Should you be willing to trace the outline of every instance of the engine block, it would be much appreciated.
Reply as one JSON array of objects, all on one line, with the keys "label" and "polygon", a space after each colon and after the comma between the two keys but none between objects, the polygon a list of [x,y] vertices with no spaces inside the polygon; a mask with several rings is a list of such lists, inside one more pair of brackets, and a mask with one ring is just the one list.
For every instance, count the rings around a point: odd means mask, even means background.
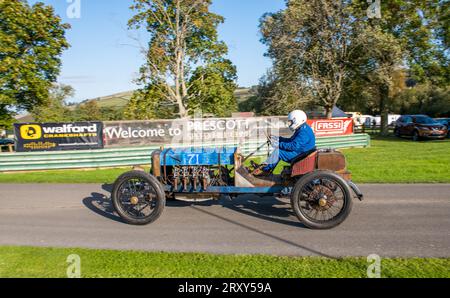
[{"label": "engine block", "polygon": [[210,186],[224,186],[229,185],[230,179],[230,174],[227,166],[234,165],[234,161],[236,148],[193,148],[183,149],[167,149],[154,153],[152,158],[153,174],[157,177],[167,186],[171,187],[171,192],[193,192],[204,191]]}]

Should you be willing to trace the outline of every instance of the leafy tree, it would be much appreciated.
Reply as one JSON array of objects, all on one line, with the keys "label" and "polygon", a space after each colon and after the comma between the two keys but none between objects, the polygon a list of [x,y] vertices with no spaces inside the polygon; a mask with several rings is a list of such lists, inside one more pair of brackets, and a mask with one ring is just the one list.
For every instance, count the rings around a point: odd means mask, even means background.
[{"label": "leafy tree", "polygon": [[62,23],[60,18],[55,15],[54,9],[39,2],[31,6],[25,1],[14,1],[0,0],[0,122],[7,122],[11,120],[15,112],[22,110],[31,110],[38,106],[46,103],[49,99],[49,92],[59,73],[61,64],[60,58],[62,51],[70,47],[65,38],[65,31],[71,26]]},{"label": "leafy tree", "polygon": [[365,26],[364,38],[368,41],[358,54],[364,57],[364,62],[354,69],[353,76],[347,81],[365,86],[369,90],[378,106],[378,111],[381,115],[382,134],[387,134],[387,117],[394,100],[395,71],[400,67],[407,67],[410,80],[423,84],[430,83],[439,86],[444,86],[448,84],[449,62],[444,43],[438,41],[445,39],[439,29],[444,21],[441,6],[445,1],[434,0],[434,1],[425,0],[411,1],[407,0],[381,1],[382,19],[366,20],[363,17],[367,8],[367,1],[359,0],[353,3],[352,7],[354,16],[362,19],[361,26]]},{"label": "leafy tree", "polygon": [[[448,32],[448,0],[411,0],[381,1],[382,18],[378,19],[368,19],[367,14],[368,3],[364,0],[345,1],[323,1],[287,0],[287,8],[277,13],[266,15],[262,20],[261,28],[263,35],[263,42],[269,46],[268,54],[274,61],[272,79],[261,85],[262,97],[269,111],[288,106],[292,103],[300,107],[308,101],[314,104],[324,106],[329,113],[332,104],[341,101],[344,106],[354,110],[365,110],[382,115],[382,134],[387,133],[387,116],[395,107],[406,86],[402,85],[403,76],[410,86],[417,84],[426,85],[430,84],[443,88],[448,85],[449,77]],[[399,69],[407,71],[399,77]]]},{"label": "leafy tree", "polygon": [[263,103],[259,95],[258,89],[261,87],[259,85],[255,85],[250,88],[248,92],[248,96],[242,100],[238,100],[238,111],[241,112],[252,112],[258,115],[262,114],[263,108],[262,110],[262,105]]},{"label": "leafy tree", "polygon": [[44,104],[36,106],[30,111],[32,115],[34,120],[38,122],[62,122],[70,120],[71,116],[71,112],[67,105],[65,101],[68,97],[72,97],[74,94],[74,90],[71,86],[65,85],[55,85],[50,89],[49,98]]},{"label": "leafy tree", "polygon": [[414,87],[403,90],[402,92],[395,95],[392,100],[391,109],[395,112],[401,114],[425,114],[434,117],[450,117],[450,87],[437,87],[429,83],[427,84],[421,84]]},{"label": "leafy tree", "polygon": [[75,121],[98,121],[102,120],[102,114],[101,109],[98,104],[96,100],[90,100],[76,107],[76,108],[72,113],[72,120]]},{"label": "leafy tree", "polygon": [[367,41],[363,46],[358,49],[355,53],[360,60],[359,65],[353,69],[346,81],[350,87],[356,87],[363,91],[367,99],[367,105],[372,105],[372,110],[381,115],[381,134],[388,134],[388,119],[391,90],[395,80],[394,76],[400,65],[402,57],[402,49],[397,39],[392,34],[385,32],[378,26],[372,26],[368,25],[360,36]]},{"label": "leafy tree", "polygon": [[307,98],[314,99],[316,104],[325,107],[327,116],[331,118],[332,110],[341,96],[344,81],[355,61],[350,59],[353,49],[359,46],[362,41],[360,37],[359,27],[353,24],[357,21],[351,15],[351,1],[293,0],[288,0],[286,9],[274,14],[266,14],[261,21],[262,42],[269,46],[268,55],[273,59],[275,76],[280,83],[275,82],[275,95],[280,90],[279,86],[287,87],[292,92],[290,96],[275,96],[275,100],[280,101],[277,105],[286,106],[286,103],[299,106],[305,103],[305,98],[298,95],[310,94]]},{"label": "leafy tree", "polygon": [[173,116],[177,114],[174,106],[170,103],[164,102],[165,95],[160,87],[150,84],[141,89],[137,90],[133,95],[126,107],[124,113],[125,118],[131,120],[137,120],[158,119],[165,118],[169,119],[175,117]]},{"label": "leafy tree", "polygon": [[102,107],[100,109],[101,114],[101,118],[98,120],[105,121],[119,121],[124,119],[124,108],[123,108]]},{"label": "leafy tree", "polygon": [[[203,65],[212,65],[224,62],[223,57],[227,52],[227,46],[218,39],[217,26],[224,21],[223,17],[213,13],[209,9],[212,0],[135,0],[132,9],[136,11],[136,15],[129,21],[129,27],[137,29],[144,27],[150,34],[150,40],[147,48],[142,49],[146,55],[146,62],[140,70],[141,75],[138,83],[144,86],[138,93],[129,115],[133,116],[133,111],[137,112],[136,116],[140,117],[142,113],[152,116],[150,111],[146,112],[148,107],[143,107],[142,102],[154,110],[155,106],[163,106],[165,111],[169,105],[174,106],[174,112],[180,117],[187,117],[192,110],[191,101],[206,87],[198,85],[206,78],[202,75],[198,75],[202,70],[197,68]],[[221,101],[227,106],[229,99],[225,93]],[[215,82],[227,84],[227,78],[223,77]],[[158,97],[152,97],[156,92]],[[221,87],[227,89],[228,85]],[[211,76],[208,83],[211,83]]]},{"label": "leafy tree", "polygon": [[255,110],[258,114],[269,115],[284,115],[295,109],[306,109],[314,104],[314,98],[310,89],[305,86],[299,86],[298,82],[293,79],[288,79],[287,75],[281,74],[273,69],[268,71],[266,75],[261,78],[257,90],[257,94],[253,101],[255,106]]},{"label": "leafy tree", "polygon": [[191,99],[190,106],[191,114],[196,110],[200,110],[204,113],[211,113],[218,117],[231,116],[231,114],[237,110],[237,104],[234,92],[237,86],[236,86],[235,82],[237,78],[236,69],[229,60],[224,60],[212,63],[204,67],[198,67],[193,74],[190,80],[192,88],[192,92],[197,95]]}]

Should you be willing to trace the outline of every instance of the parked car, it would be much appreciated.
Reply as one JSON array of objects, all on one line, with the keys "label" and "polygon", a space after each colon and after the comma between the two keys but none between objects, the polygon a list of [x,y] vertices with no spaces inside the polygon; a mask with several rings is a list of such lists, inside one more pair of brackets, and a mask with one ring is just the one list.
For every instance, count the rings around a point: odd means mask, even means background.
[{"label": "parked car", "polygon": [[0,145],[5,145],[14,144],[15,142],[14,140],[6,138],[0,138]]},{"label": "parked car", "polygon": [[440,123],[428,116],[424,115],[403,115],[396,122],[394,130],[394,134],[399,137],[402,136],[411,136],[415,142],[422,138],[437,139],[442,139],[446,137],[448,132],[448,128],[444,125]]},{"label": "parked car", "polygon": [[436,118],[433,120],[435,120],[441,124],[445,125],[447,127],[448,131],[447,137],[450,137],[450,118]]}]

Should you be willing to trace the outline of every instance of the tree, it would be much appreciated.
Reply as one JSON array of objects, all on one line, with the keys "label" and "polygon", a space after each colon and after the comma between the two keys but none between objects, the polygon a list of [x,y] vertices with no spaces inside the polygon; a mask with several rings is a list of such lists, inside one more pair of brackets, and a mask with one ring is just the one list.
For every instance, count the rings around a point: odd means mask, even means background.
[{"label": "tree", "polygon": [[440,29],[445,20],[444,14],[441,10],[441,6],[445,1],[438,1],[420,0],[416,1],[402,0],[381,2],[382,18],[373,20],[364,19],[367,7],[366,1],[360,0],[352,2],[353,17],[362,19],[360,25],[365,27],[362,37],[367,41],[358,54],[363,60],[348,79],[349,85],[359,84],[365,87],[365,91],[370,90],[378,106],[378,111],[381,115],[381,134],[388,134],[388,114],[393,103],[395,93],[392,88],[395,82],[395,71],[401,67],[407,68],[410,79],[417,83],[426,84],[430,83],[439,86],[444,86],[448,84],[449,70],[448,54],[445,48],[445,36]]},{"label": "tree", "polygon": [[[223,56],[227,53],[227,47],[223,42],[218,40],[217,26],[224,21],[223,17],[208,11],[212,0],[135,0],[132,9],[136,11],[136,15],[129,21],[129,28],[136,29],[143,27],[150,33],[150,40],[147,48],[143,49],[147,61],[140,70],[141,75],[138,83],[144,86],[138,93],[141,102],[144,97],[148,106],[175,106],[175,113],[180,117],[187,117],[191,111],[191,102],[205,88],[200,86],[204,81],[206,73],[198,74],[202,71],[196,69],[205,65],[209,66],[224,62]],[[217,82],[227,84],[227,78],[223,77]],[[227,93],[223,98],[223,102],[228,102]],[[159,94],[155,99],[151,96],[155,93]]]},{"label": "tree", "polygon": [[79,105],[78,105],[72,114],[72,120],[75,121],[98,121],[103,120],[102,118],[102,114],[101,109],[98,104],[96,100],[91,100]]},{"label": "tree", "polygon": [[67,105],[65,101],[68,97],[72,97],[74,94],[74,90],[71,86],[65,85],[55,85],[50,89],[49,98],[45,104],[40,105],[36,106],[30,111],[32,115],[34,120],[38,122],[62,122],[66,121],[71,118],[71,112]]},{"label": "tree", "polygon": [[117,108],[119,107],[101,107],[100,110],[101,114],[101,118],[98,120],[105,121],[120,121],[124,119],[124,109],[123,107]]},{"label": "tree", "polygon": [[0,122],[10,121],[16,112],[22,110],[31,110],[49,100],[49,92],[59,73],[61,64],[60,55],[69,45],[65,38],[65,31],[71,26],[62,23],[60,18],[55,15],[54,9],[39,2],[31,6],[24,1],[10,1],[0,0]]},{"label": "tree", "polygon": [[390,100],[392,93],[392,87],[394,84],[394,77],[400,65],[402,56],[402,49],[397,39],[392,34],[385,32],[377,26],[367,26],[361,36],[367,41],[358,54],[362,61],[358,67],[354,69],[353,76],[348,76],[357,84],[363,79],[363,88],[374,98],[376,109],[381,116],[381,134],[385,136],[388,132],[388,119]]},{"label": "tree", "polygon": [[192,91],[192,93],[197,95],[190,100],[190,110],[191,114],[200,109],[203,113],[210,113],[220,117],[231,116],[231,114],[237,110],[237,102],[234,93],[236,86],[235,82],[237,77],[236,74],[236,69],[229,60],[224,60],[209,64],[204,67],[198,67],[193,74],[190,80]]},{"label": "tree", "polygon": [[299,85],[295,79],[291,79],[289,73],[283,73],[274,69],[270,69],[260,80],[257,90],[257,94],[254,103],[257,107],[255,112],[265,115],[284,115],[295,109],[306,109],[315,103],[315,101],[310,89],[305,86]]},{"label": "tree", "polygon": [[[357,20],[351,17],[351,1],[293,0],[288,0],[286,9],[274,14],[266,14],[262,19],[261,23],[262,41],[269,47],[267,55],[273,59],[275,76],[280,82],[273,85],[278,86],[289,86],[293,96],[287,96],[287,98],[296,98],[293,104],[299,106],[305,104],[305,100],[297,95],[309,94],[308,98],[313,99],[315,103],[325,108],[327,117],[331,117],[332,111],[340,97],[343,89],[343,84],[351,67],[357,62],[350,59],[354,48],[358,47],[362,41],[360,37],[359,27],[354,25]],[[286,96],[278,96],[279,105],[286,106]]]},{"label": "tree", "polygon": [[125,118],[131,120],[136,120],[159,119],[157,118],[168,119],[173,118],[173,116],[177,114],[173,105],[165,102],[165,95],[160,87],[156,87],[154,84],[150,84],[133,93],[133,95],[126,107],[124,113]]},{"label": "tree", "polygon": [[410,83],[425,85],[429,84],[444,88],[448,85],[450,74],[448,47],[448,0],[411,0],[381,1],[382,18],[378,19],[369,19],[367,15],[368,4],[366,0],[341,1],[324,1],[288,0],[286,9],[274,14],[266,15],[262,20],[261,28],[263,35],[263,42],[269,46],[268,54],[274,61],[272,79],[260,88],[271,102],[268,107],[289,107],[289,99],[300,107],[308,101],[326,107],[328,112],[332,104],[338,101],[353,110],[364,110],[381,114],[383,134],[387,133],[387,116],[397,103],[393,102],[404,87],[399,84],[398,69],[405,69]]},{"label": "tree", "polygon": [[418,85],[413,88],[408,88],[397,94],[393,97],[392,102],[391,109],[397,113],[402,114],[425,114],[434,117],[450,117],[450,87],[437,87],[429,83],[427,84],[422,84]]}]

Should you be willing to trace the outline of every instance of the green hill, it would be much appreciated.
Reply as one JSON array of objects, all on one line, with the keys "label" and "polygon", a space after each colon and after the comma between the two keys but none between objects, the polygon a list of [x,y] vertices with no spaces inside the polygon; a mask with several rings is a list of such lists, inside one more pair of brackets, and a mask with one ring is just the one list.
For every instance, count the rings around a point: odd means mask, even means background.
[{"label": "green hill", "polygon": [[[96,101],[100,108],[122,108],[127,105],[128,101],[130,100],[132,96],[134,91],[127,91],[123,92],[114,94],[101,97],[90,99],[85,100],[77,104],[71,105],[70,109],[74,109],[77,106],[92,101]],[[235,94],[238,103],[244,102],[254,95],[252,88],[240,87],[236,89]],[[17,117],[18,122],[24,123],[25,122],[33,122],[32,116],[28,114],[24,114]]]},{"label": "green hill", "polygon": [[126,91],[128,92],[123,92],[111,95],[85,100],[79,104],[83,104],[90,101],[96,101],[99,107],[124,107],[132,97],[133,91]]}]

